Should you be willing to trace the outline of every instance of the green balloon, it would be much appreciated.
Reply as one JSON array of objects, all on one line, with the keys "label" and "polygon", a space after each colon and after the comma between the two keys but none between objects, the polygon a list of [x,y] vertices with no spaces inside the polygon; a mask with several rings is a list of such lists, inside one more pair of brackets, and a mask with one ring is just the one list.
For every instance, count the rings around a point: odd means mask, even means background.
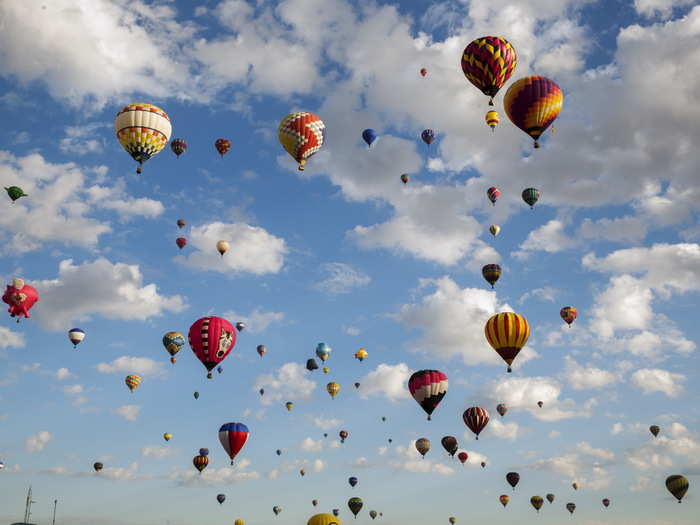
[{"label": "green balloon", "polygon": [[17,186],[10,186],[12,187],[7,187],[3,188],[7,191],[9,197],[11,198],[13,202],[20,198],[20,197],[27,196],[21,188]]}]

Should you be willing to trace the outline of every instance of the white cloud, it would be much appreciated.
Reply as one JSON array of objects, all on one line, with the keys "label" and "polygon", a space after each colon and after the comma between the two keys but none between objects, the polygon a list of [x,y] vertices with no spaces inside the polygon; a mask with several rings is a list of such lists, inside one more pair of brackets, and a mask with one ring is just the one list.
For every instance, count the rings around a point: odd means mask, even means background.
[{"label": "white cloud", "polygon": [[557,219],[553,219],[542,226],[530,232],[524,242],[520,245],[519,250],[511,255],[522,259],[527,257],[531,252],[538,251],[543,251],[547,253],[556,253],[576,247],[576,242],[566,235],[564,231],[566,224],[561,220]]},{"label": "white cloud", "polygon": [[193,469],[189,469],[182,471],[173,472],[168,477],[179,485],[187,487],[209,487],[224,484],[234,484],[259,479],[261,476],[258,472],[245,470],[251,465],[250,459],[245,458],[236,459],[235,468],[227,467],[218,469],[209,467],[200,474]]},{"label": "white cloud", "polygon": [[565,370],[564,377],[569,384],[574,390],[597,389],[612,385],[620,379],[618,374],[605,370],[599,368],[582,366],[569,356],[565,356]]},{"label": "white cloud", "polygon": [[26,450],[30,453],[38,452],[42,451],[49,442],[53,437],[51,433],[47,431],[41,431],[36,434],[30,436],[25,439],[25,446]]},{"label": "white cloud", "polygon": [[591,329],[595,334],[604,339],[613,337],[616,330],[642,330],[648,327],[653,317],[653,311],[651,306],[652,298],[652,291],[640,281],[629,275],[624,275],[611,279],[605,290],[596,297],[596,301],[591,310]]},{"label": "white cloud", "polygon": [[675,373],[660,369],[640,369],[631,375],[631,383],[646,394],[657,392],[663,393],[669,397],[678,397],[683,391],[683,386],[687,378],[683,374]]},{"label": "white cloud", "polygon": [[141,455],[144,457],[151,457],[157,459],[161,459],[175,454],[175,449],[171,447],[163,446],[150,445],[144,446],[141,450]]},{"label": "white cloud", "polygon": [[518,304],[523,304],[527,300],[531,298],[536,298],[543,301],[554,302],[558,295],[560,291],[548,286],[544,286],[546,287],[535,288],[524,293],[518,300]]},{"label": "white cloud", "polygon": [[301,441],[298,446],[302,450],[306,452],[319,452],[323,449],[324,441],[320,439],[315,441],[312,437],[307,437]]},{"label": "white cloud", "polygon": [[65,136],[58,143],[59,149],[73,157],[85,155],[89,153],[98,153],[104,149],[104,140],[99,136],[98,132],[110,126],[108,123],[95,122],[74,126],[69,126],[65,128]]},{"label": "white cloud", "polygon": [[61,367],[63,368],[59,368],[56,372],[56,378],[59,380],[63,380],[72,378],[76,377],[75,375],[70,372],[67,368]]},{"label": "white cloud", "polygon": [[[284,256],[288,250],[284,239],[272,235],[263,228],[239,222],[231,223],[214,222],[200,226],[195,226],[191,228],[188,238],[188,255],[177,255],[176,260],[191,266],[224,273],[236,273],[244,272],[260,275],[271,273],[276,274],[282,269],[284,262]],[[225,240],[229,242],[229,250],[222,256],[217,252],[216,245],[219,240]]]},{"label": "white cloud", "polygon": [[611,451],[593,448],[588,442],[579,442],[574,450],[561,456],[538,460],[530,468],[537,470],[553,472],[563,475],[571,482],[575,481],[587,489],[598,490],[609,487],[612,481],[612,477],[606,467],[613,463],[615,456]]},{"label": "white cloud", "polygon": [[136,405],[123,405],[114,410],[114,413],[122,417],[126,420],[131,422],[136,421],[140,413],[141,407]]},{"label": "white cloud", "polygon": [[626,460],[629,465],[640,471],[666,471],[673,467],[682,468],[683,472],[690,474],[700,474],[700,444],[695,433],[690,432],[686,427],[679,423],[675,422],[664,426],[659,437],[648,440],[636,448],[626,451]]},{"label": "white cloud", "polygon": [[338,428],[344,421],[334,418],[327,418],[322,416],[318,416],[313,418],[313,423],[315,425],[323,430],[329,430],[334,428]]},{"label": "white cloud", "polygon": [[[74,321],[86,321],[95,316],[101,316],[108,319],[133,320],[142,320],[161,315],[165,312],[181,312],[185,307],[184,299],[178,295],[167,297],[159,294],[155,284],[143,285],[143,278],[139,266],[120,263],[113,263],[101,257],[93,262],[87,262],[81,265],[74,265],[72,259],[64,260],[59,263],[59,275],[56,279],[30,282],[39,291],[41,299],[35,308],[37,321],[51,331],[62,331]],[[74,297],[80,297],[80,301],[76,301]]]},{"label": "white cloud", "polygon": [[0,327],[0,348],[23,348],[25,345],[24,334],[15,332],[6,327]]},{"label": "white cloud", "polygon": [[257,307],[253,311],[248,314],[240,314],[232,311],[228,311],[223,314],[223,317],[231,320],[234,324],[240,321],[246,324],[245,330],[252,334],[256,334],[264,332],[271,324],[282,322],[285,318],[285,314],[282,312],[264,311]]},{"label": "white cloud", "polygon": [[84,390],[83,386],[79,384],[74,384],[76,385],[67,385],[63,387],[63,392],[67,395],[76,395],[80,394],[84,392]]},{"label": "white cloud", "polygon": [[404,362],[396,365],[390,365],[383,363],[378,365],[375,369],[359,380],[362,386],[361,391],[361,397],[366,398],[371,395],[383,395],[388,399],[392,401],[410,398],[407,386],[409,378],[412,372]]},{"label": "white cloud", "polygon": [[316,387],[316,383],[306,377],[305,368],[298,363],[290,362],[283,365],[273,374],[266,374],[258,376],[255,381],[254,390],[265,389],[265,393],[260,399],[261,403],[266,405],[283,400],[286,401],[290,400],[297,401],[310,399],[313,392]]},{"label": "white cloud", "polygon": [[367,468],[371,466],[370,462],[369,461],[366,457],[362,456],[359,457],[357,457],[352,463],[353,468]]},{"label": "white cloud", "polygon": [[[424,335],[418,342],[412,345],[412,350],[447,359],[457,356],[467,365],[484,364],[506,366],[499,356],[490,346],[484,337],[483,328],[487,320],[497,312],[513,310],[506,304],[499,304],[496,293],[486,289],[462,288],[450,278],[445,276],[439,279],[421,279],[419,289],[432,288],[433,292],[425,295],[416,302],[402,305],[398,313],[394,314],[393,318],[410,328],[421,327]],[[525,347],[518,356],[515,362],[516,367],[537,355],[531,348]]]},{"label": "white cloud", "polygon": [[668,18],[672,15],[674,7],[692,5],[695,0],[634,0],[634,6],[637,13],[648,18],[660,17],[664,19]]},{"label": "white cloud", "polygon": [[[491,418],[484,432],[487,435],[492,435],[496,437],[504,439],[515,440],[522,434],[523,430],[517,423],[513,422],[504,423],[498,419]],[[473,435],[471,432],[465,432],[465,439],[471,439]]]},{"label": "white cloud", "polygon": [[325,274],[325,278],[314,285],[314,288],[330,294],[343,294],[351,292],[353,289],[365,286],[369,284],[371,279],[368,275],[348,264],[336,262],[332,263],[326,263],[321,266],[321,271]]},{"label": "white cloud", "polygon": [[648,227],[645,221],[638,217],[630,216],[612,219],[604,218],[593,221],[590,219],[584,219],[579,228],[578,234],[586,239],[624,243],[640,242],[644,239],[647,233]]},{"label": "white cloud", "polygon": [[361,334],[362,332],[360,329],[354,326],[349,326],[345,327],[345,325],[342,329],[345,334],[352,336],[357,336]]},{"label": "white cloud", "polygon": [[136,374],[146,376],[160,375],[163,371],[163,363],[152,359],[143,357],[121,356],[108,363],[100,363],[95,367],[99,372],[106,373],[117,373]]}]

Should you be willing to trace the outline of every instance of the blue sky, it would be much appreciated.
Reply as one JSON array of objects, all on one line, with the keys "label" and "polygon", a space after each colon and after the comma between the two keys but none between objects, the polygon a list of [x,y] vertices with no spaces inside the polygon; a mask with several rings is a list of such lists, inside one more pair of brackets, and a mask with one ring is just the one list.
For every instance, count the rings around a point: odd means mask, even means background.
[{"label": "blue sky", "polygon": [[[356,495],[366,503],[356,522],[369,523],[368,510],[382,511],[385,525],[415,521],[555,524],[567,518],[584,525],[690,525],[696,517],[700,446],[696,355],[700,332],[692,316],[700,290],[699,155],[700,113],[694,96],[700,89],[700,8],[685,0],[588,1],[568,0],[360,3],[332,0],[185,2],[59,1],[33,5],[14,0],[0,4],[0,111],[0,185],[19,185],[29,194],[0,213],[0,273],[6,282],[21,276],[42,294],[29,319],[18,324],[6,316],[0,335],[0,521],[19,521],[27,488],[34,485],[34,522],[49,523],[54,498],[59,500],[57,522],[100,525],[221,524],[240,518],[249,523],[303,522],[315,513],[340,508],[342,520],[353,520],[345,502]],[[564,109],[539,150],[509,121],[497,96],[501,122],[493,135],[485,124],[486,98],[464,78],[459,63],[463,48],[476,36],[499,34],[513,43],[520,59],[512,80],[538,73],[554,79],[565,93]],[[142,176],[114,137],[113,117],[125,104],[141,101],[159,105],[170,115],[174,137],[186,138],[189,148],[179,159],[167,148],[145,164]],[[181,331],[206,314],[249,325],[212,381],[187,346],[172,366],[160,342],[165,331]],[[296,110],[312,111],[325,121],[328,141],[302,174],[280,146],[275,132],[282,117]],[[509,374],[482,334],[486,318],[510,309],[527,317],[533,335]],[[429,423],[405,384],[413,370],[442,369],[451,387]],[[233,470],[217,439],[218,426],[228,421],[246,422],[252,433]],[[466,428],[460,414],[473,404],[489,409],[492,418],[478,442]],[[328,374],[302,370],[321,340],[333,347]],[[678,473],[689,477],[691,489],[680,506],[663,488],[666,476]],[[444,454],[439,439],[453,434],[471,457],[464,467]],[[504,272],[492,292],[479,271],[487,263],[500,263]],[[190,463],[201,446],[210,448],[210,465],[200,477]],[[543,193],[533,211],[522,202],[520,192],[531,185]],[[562,306],[576,305],[580,316],[570,329],[558,316]],[[537,515],[528,499],[551,492],[557,497]],[[229,138],[233,148],[222,160],[212,146],[218,137]],[[76,325],[87,332],[75,351],[65,334]],[[140,388],[131,394],[122,380],[131,372],[144,377]],[[433,446],[423,461],[412,446],[422,436]],[[360,138],[365,127],[381,134],[369,151]],[[426,127],[439,135],[429,150],[419,137]],[[494,208],[485,196],[492,184],[504,192]],[[522,475],[515,493],[504,480],[511,469]],[[324,390],[329,380],[343,387],[334,401]],[[221,259],[214,244],[225,237],[232,245]],[[363,363],[352,358],[360,346],[370,353]],[[500,401],[511,407],[503,419],[494,410]],[[342,427],[351,434],[342,446],[336,436]],[[570,500],[578,506],[572,519],[563,506]],[[91,471],[95,460],[106,465],[99,477]],[[655,440],[647,429],[652,423],[663,427]],[[487,230],[494,222],[503,228],[496,239]],[[184,251],[174,245],[181,234],[189,240]],[[269,348],[263,359],[254,352],[259,343]],[[505,511],[497,497],[512,495]]]}]

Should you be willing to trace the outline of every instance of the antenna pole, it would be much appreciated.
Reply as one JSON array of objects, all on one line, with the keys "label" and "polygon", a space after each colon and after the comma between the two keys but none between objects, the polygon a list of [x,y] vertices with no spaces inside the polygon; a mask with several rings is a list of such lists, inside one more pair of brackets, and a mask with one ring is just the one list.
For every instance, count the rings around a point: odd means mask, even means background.
[{"label": "antenna pole", "polygon": [[54,502],[54,507],[53,514],[52,525],[55,525],[56,510],[57,504],[57,499],[55,499]]}]

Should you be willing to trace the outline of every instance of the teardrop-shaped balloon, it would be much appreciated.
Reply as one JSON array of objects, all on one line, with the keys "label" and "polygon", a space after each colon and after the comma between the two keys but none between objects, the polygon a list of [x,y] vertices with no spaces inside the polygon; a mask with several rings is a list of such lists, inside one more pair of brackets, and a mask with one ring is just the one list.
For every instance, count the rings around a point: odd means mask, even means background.
[{"label": "teardrop-shaped balloon", "polygon": [[419,438],[415,443],[415,447],[417,451],[421,454],[421,456],[425,457],[425,455],[430,449],[430,440],[426,438]]},{"label": "teardrop-shaped balloon", "polygon": [[678,500],[679,504],[686,493],[689,487],[689,483],[688,479],[684,476],[680,475],[672,475],[667,478],[665,483],[667,490]]},{"label": "teardrop-shaped balloon", "polygon": [[542,76],[529,76],[520,79],[511,84],[504,97],[504,107],[509,118],[513,124],[531,137],[534,141],[534,147],[539,148],[539,138],[558,116],[563,106],[564,96],[558,85],[552,80]]},{"label": "teardrop-shaped balloon", "polygon": [[432,413],[437,407],[447,392],[448,388],[448,379],[446,375],[439,371],[435,370],[421,370],[412,374],[408,382],[409,391],[413,397],[428,415],[429,421]]},{"label": "teardrop-shaped balloon", "polygon": [[505,38],[494,36],[485,36],[476,39],[467,45],[462,54],[461,66],[465,77],[476,87],[489,98],[489,105],[493,105],[493,98],[512,75],[517,65],[517,55],[515,49]]},{"label": "teardrop-shaped balloon", "polygon": [[283,118],[278,127],[278,138],[284,149],[299,164],[298,169],[303,172],[305,164],[310,157],[320,150],[325,140],[325,134],[326,130],[325,125],[321,119],[312,113],[306,112],[296,112],[290,114]]},{"label": "teardrop-shaped balloon", "polygon": [[471,407],[463,412],[463,420],[466,425],[475,435],[477,440],[479,435],[489,422],[489,414],[486,409],[479,407]]}]

